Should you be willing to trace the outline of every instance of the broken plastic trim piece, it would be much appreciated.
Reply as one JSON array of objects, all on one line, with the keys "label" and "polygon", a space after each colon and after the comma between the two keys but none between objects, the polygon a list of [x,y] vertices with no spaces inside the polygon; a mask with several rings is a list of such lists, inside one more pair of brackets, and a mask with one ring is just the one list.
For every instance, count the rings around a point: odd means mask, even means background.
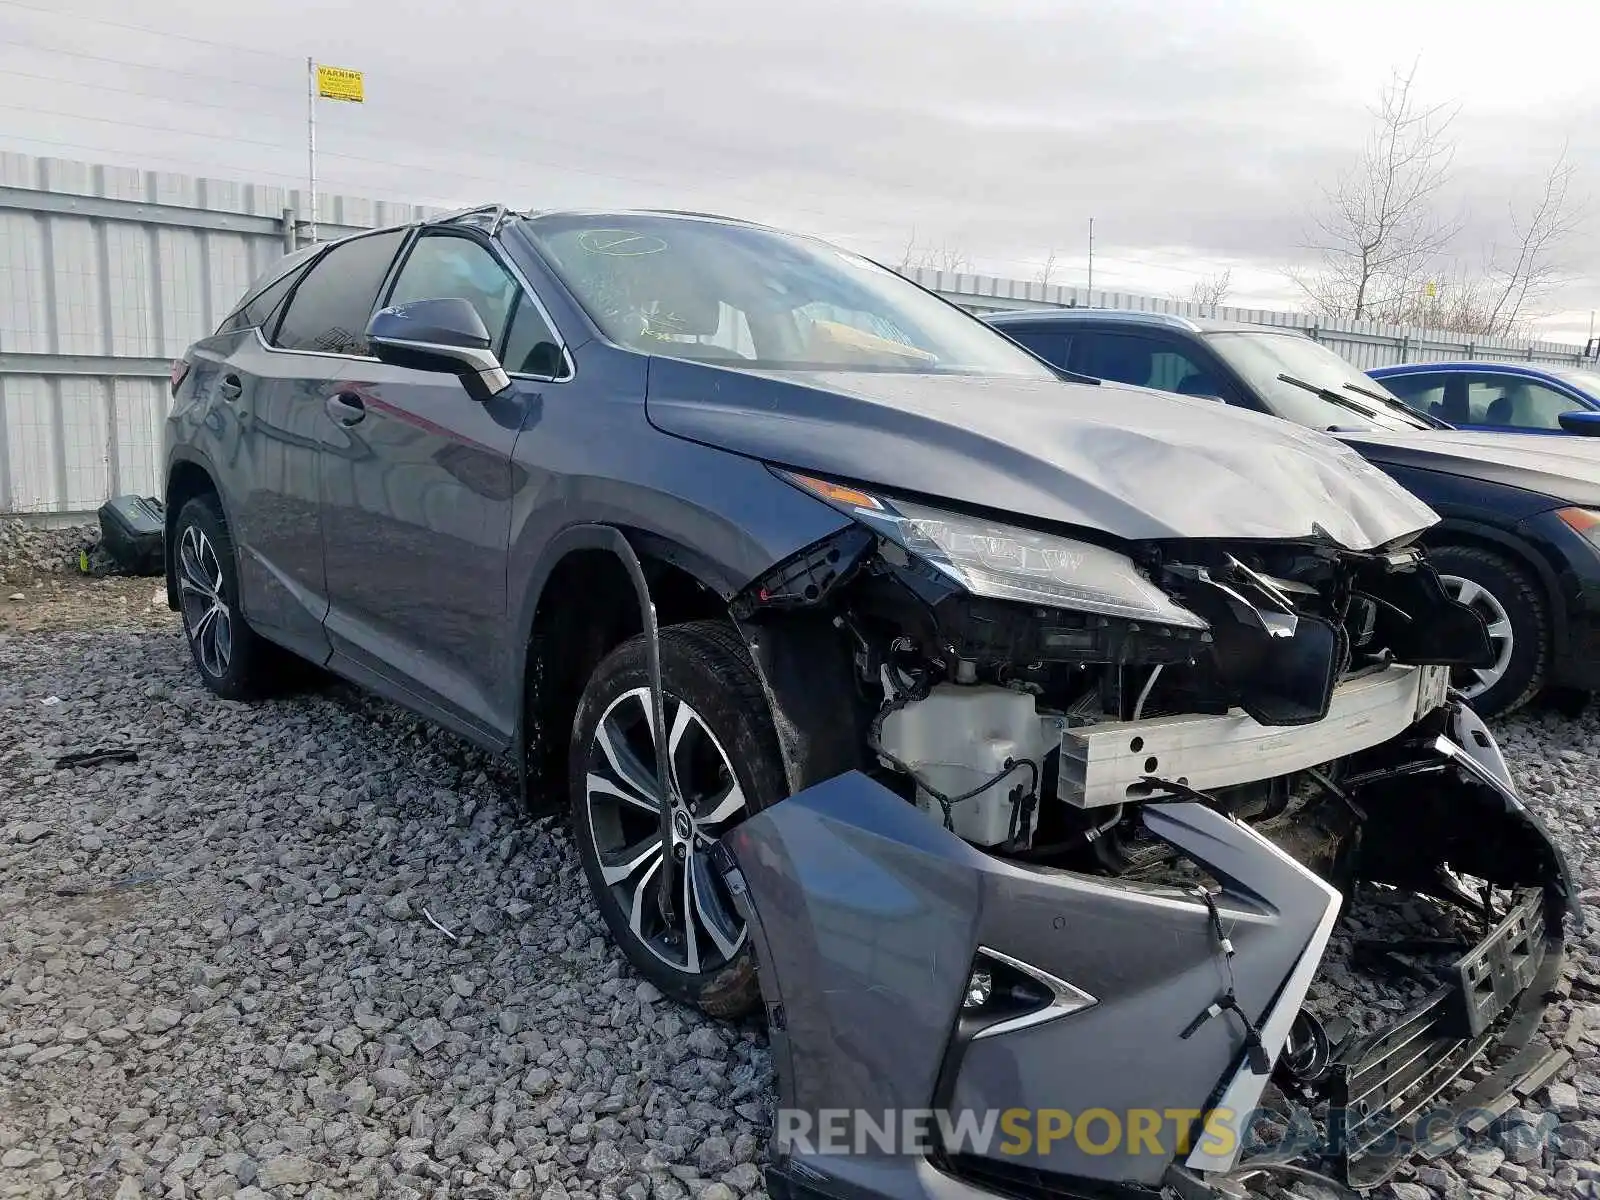
[{"label": "broken plastic trim piece", "polygon": [[[1014,1107],[1203,1112],[1239,1068],[1247,1046],[1236,1021],[1212,1021],[1184,1040],[1177,1030],[1217,998],[1215,919],[1194,894],[1015,864],[975,850],[865,774],[846,773],[800,791],[748,818],[726,834],[716,863],[749,930],[771,1031],[781,1113],[773,1148],[791,1181],[803,1170],[830,1193],[924,1198],[949,1192],[922,1173],[929,1159],[886,1149],[844,1153],[820,1147],[814,1136],[829,1111],[880,1115],[914,1109],[961,1115]],[[1157,833],[1223,885],[1213,902],[1236,952],[1236,999],[1260,1030],[1315,935],[1332,890],[1235,821],[1195,801],[1145,806]],[[973,966],[995,949],[1096,999],[1065,1018],[982,1038],[965,1013]],[[1176,1147],[1152,1154],[1128,1143],[1101,1154],[1061,1142],[998,1158],[937,1132],[943,1152],[958,1158],[966,1145],[988,1165],[1074,1181],[1158,1185]],[[1017,1010],[1043,993],[1023,986]],[[1186,1127],[1183,1155],[1198,1133]],[[997,966],[993,992],[1006,985]]]},{"label": "broken plastic trim piece", "polygon": [[[1224,1088],[1215,1108],[1239,1118],[1255,1110],[1323,958],[1342,904],[1342,894],[1248,825],[1233,823],[1238,835],[1255,842],[1263,853],[1276,857],[1284,869],[1298,874],[1307,890],[1320,896],[1324,908],[1307,943],[1272,1006],[1259,1025],[1258,1037],[1266,1069],[1260,1070],[1261,1060],[1245,1055]],[[1201,1139],[1185,1162],[1190,1169],[1227,1172],[1234,1167],[1244,1142],[1243,1130],[1236,1130],[1225,1150],[1207,1150],[1214,1139]],[[1162,831],[1169,817],[1157,806],[1143,814],[1150,831],[1171,841]]]}]

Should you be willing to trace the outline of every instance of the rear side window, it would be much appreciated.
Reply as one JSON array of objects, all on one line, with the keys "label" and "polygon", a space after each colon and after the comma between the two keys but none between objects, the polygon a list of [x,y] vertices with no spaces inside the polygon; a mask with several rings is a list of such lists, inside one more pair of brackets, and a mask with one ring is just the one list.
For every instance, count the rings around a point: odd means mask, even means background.
[{"label": "rear side window", "polygon": [[223,321],[216,332],[224,333],[247,329],[261,325],[269,319],[304,271],[306,263],[301,259],[285,270],[281,262],[248,292],[230,316]]},{"label": "rear side window", "polygon": [[295,288],[271,343],[283,349],[346,355],[368,356],[371,351],[364,334],[378,291],[407,232],[404,228],[356,238],[332,247],[314,265]]}]

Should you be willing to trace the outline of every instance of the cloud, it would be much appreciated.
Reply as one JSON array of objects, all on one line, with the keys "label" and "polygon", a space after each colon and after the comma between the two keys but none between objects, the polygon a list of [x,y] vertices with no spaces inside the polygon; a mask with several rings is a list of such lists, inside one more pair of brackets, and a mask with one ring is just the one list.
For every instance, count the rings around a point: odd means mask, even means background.
[{"label": "cloud", "polygon": [[[1493,238],[1509,200],[1542,169],[1535,149],[1571,133],[1580,167],[1600,163],[1595,101],[1574,82],[1588,54],[1552,41],[1543,56],[1501,53],[1560,18],[1562,6],[1530,0],[1488,40],[1451,3],[1351,0],[1335,19],[1314,6],[1155,0],[818,0],[780,5],[726,0],[605,0],[508,8],[483,0],[456,0],[444,21],[434,0],[217,5],[206,0],[149,0],[132,10],[111,0],[75,0],[75,11],[119,27],[46,8],[0,8],[0,102],[34,112],[7,111],[5,144],[47,153],[47,141],[92,147],[63,155],[257,177],[291,186],[304,171],[304,54],[367,72],[368,104],[319,107],[320,172],[330,189],[446,203],[498,198],[526,206],[607,205],[694,207],[781,221],[893,258],[913,230],[925,245],[957,247],[992,271],[1026,275],[1053,249],[1081,266],[1088,218],[1096,218],[1098,275],[1121,286],[1166,292],[1226,263],[1264,299],[1291,300],[1280,269],[1298,258],[1309,205],[1359,149],[1370,104],[1390,68],[1425,50],[1423,82],[1462,104],[1459,203],[1473,214],[1474,237]],[[78,82],[51,89],[2,75],[7,68]],[[1600,299],[1575,284],[1561,301],[1577,309]],[[213,86],[193,76],[228,76],[235,86]]]}]

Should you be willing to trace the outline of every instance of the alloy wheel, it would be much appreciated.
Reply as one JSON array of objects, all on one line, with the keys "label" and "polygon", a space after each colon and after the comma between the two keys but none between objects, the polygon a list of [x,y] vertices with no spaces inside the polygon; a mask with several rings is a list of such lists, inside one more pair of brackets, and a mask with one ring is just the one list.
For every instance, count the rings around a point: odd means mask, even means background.
[{"label": "alloy wheel", "polygon": [[233,646],[231,611],[225,592],[225,582],[219,558],[211,541],[198,526],[191,524],[184,529],[180,542],[177,574],[185,629],[202,667],[211,677],[220,678],[226,674],[231,659]]},{"label": "alloy wheel", "polygon": [[656,772],[655,738],[649,689],[636,687],[611,702],[598,723],[589,748],[585,793],[588,819],[602,878],[624,913],[633,936],[654,955],[675,970],[697,975],[719,969],[733,959],[744,943],[745,930],[709,857],[716,839],[747,813],[747,801],[727,753],[701,716],[687,703],[668,694],[665,709],[668,764],[679,800],[674,801],[668,846],[676,874],[671,921],[663,916],[659,890],[664,851],[660,819],[663,790]]},{"label": "alloy wheel", "polygon": [[1457,576],[1440,574],[1440,581],[1451,598],[1473,609],[1485,621],[1492,647],[1496,656],[1492,666],[1477,668],[1454,668],[1452,684],[1470,701],[1481,695],[1501,680],[1509,667],[1514,649],[1513,629],[1510,617],[1504,606],[1491,592],[1472,580]]}]

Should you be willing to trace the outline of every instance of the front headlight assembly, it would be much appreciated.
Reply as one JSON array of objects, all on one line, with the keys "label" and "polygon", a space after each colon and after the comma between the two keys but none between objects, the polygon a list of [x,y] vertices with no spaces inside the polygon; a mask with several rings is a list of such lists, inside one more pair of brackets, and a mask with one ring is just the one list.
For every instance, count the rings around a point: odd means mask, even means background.
[{"label": "front headlight assembly", "polygon": [[1199,630],[1208,628],[1206,620],[1176,603],[1148,579],[1128,557],[1105,547],[871,493],[850,486],[787,471],[779,473],[787,480],[856,519],[959,584],[972,595]]}]

